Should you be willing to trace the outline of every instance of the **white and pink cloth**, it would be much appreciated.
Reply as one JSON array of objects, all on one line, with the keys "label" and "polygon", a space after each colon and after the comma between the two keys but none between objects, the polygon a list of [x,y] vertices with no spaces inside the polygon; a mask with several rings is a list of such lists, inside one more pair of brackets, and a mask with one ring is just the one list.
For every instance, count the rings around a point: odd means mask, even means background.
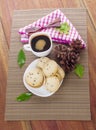
[{"label": "white and pink cloth", "polygon": [[64,34],[65,33],[60,33],[60,31],[59,31],[55,28],[46,28],[39,31],[42,32],[40,31],[45,32],[47,32],[51,37],[54,42],[60,43],[64,44],[62,43],[70,43],[74,38],[74,40],[78,39],[82,41],[82,45],[83,43],[85,48],[86,46],[86,44],[81,37],[76,29],[69,20],[64,14],[63,12],[62,12],[58,9],[45,16],[39,19],[31,24],[29,24],[29,25],[19,29],[19,33],[21,36],[21,42],[23,43],[27,43],[29,39],[29,36],[27,32],[26,33],[26,29],[33,27],[41,28],[48,25],[49,23],[50,25],[50,22],[54,21],[54,20],[59,18],[60,20],[61,18],[61,24],[65,22],[67,22],[70,27],[70,29],[68,35]]}]

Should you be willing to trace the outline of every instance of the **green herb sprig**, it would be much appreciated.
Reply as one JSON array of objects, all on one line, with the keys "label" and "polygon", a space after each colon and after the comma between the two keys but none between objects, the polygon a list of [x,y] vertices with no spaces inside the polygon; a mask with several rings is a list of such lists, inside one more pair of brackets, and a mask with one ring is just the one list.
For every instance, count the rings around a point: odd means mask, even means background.
[{"label": "green herb sprig", "polygon": [[24,51],[21,49],[18,54],[17,61],[20,68],[23,68],[21,67],[25,64],[26,58]]},{"label": "green herb sprig", "polygon": [[56,28],[59,32],[60,30],[60,33],[63,33],[67,35],[69,34],[70,27],[67,22],[64,22],[64,24],[63,22],[59,28],[58,27]]},{"label": "green herb sprig", "polygon": [[84,74],[84,66],[80,64],[77,64],[75,69],[74,72],[79,78],[82,78]]},{"label": "green herb sprig", "polygon": [[19,95],[16,99],[18,102],[26,101],[30,99],[32,95],[32,93],[28,92],[24,93],[23,93]]}]

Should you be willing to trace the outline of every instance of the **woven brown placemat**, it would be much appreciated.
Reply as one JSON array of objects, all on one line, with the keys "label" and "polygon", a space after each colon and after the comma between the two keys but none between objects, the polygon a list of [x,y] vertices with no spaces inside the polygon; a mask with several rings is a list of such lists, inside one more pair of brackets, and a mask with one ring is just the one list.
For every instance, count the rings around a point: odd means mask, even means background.
[{"label": "woven brown placemat", "polygon": [[[23,102],[18,102],[16,101],[16,97],[20,94],[27,91],[23,84],[23,74],[28,65],[37,57],[33,56],[30,52],[26,52],[25,51],[27,60],[25,65],[24,65],[22,69],[19,68],[17,64],[17,56],[19,51],[22,47],[22,45],[20,42],[20,37],[18,33],[19,28],[23,27],[42,17],[56,9],[41,9],[37,10],[33,9],[35,10],[16,11],[14,12],[12,28],[11,35],[11,39],[9,59],[8,81],[7,84],[6,100],[6,104],[5,119],[8,120],[90,120],[90,105],[89,88],[89,84],[88,63],[88,53],[87,48],[83,53],[82,51],[80,62],[81,63],[85,66],[85,71],[84,78],[80,79],[73,73],[68,74],[65,78],[63,83],[58,92],[52,96],[51,97],[43,98],[33,95],[31,99],[29,101]],[[70,20],[79,32],[83,39],[87,42],[86,15],[86,10],[84,9],[61,9]]]}]

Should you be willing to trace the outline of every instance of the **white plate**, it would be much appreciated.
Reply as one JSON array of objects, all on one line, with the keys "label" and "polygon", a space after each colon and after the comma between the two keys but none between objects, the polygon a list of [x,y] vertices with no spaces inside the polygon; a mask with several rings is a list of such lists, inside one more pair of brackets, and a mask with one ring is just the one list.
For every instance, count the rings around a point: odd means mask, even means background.
[{"label": "white plate", "polygon": [[[32,68],[35,68],[37,64],[39,59],[37,59],[33,61],[27,68],[24,73],[23,77],[23,81],[25,86],[29,91],[38,96],[43,97],[47,97],[52,95],[56,92],[51,92],[47,91],[45,85],[44,87],[44,83],[41,87],[37,88],[34,88],[27,84],[25,80],[25,76],[27,72],[28,73]],[[63,79],[60,84],[60,86],[61,86]]]}]

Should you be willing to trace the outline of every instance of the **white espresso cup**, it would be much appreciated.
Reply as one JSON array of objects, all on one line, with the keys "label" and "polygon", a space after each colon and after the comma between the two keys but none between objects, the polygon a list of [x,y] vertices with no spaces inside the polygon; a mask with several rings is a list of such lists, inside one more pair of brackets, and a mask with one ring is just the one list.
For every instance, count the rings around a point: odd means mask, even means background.
[{"label": "white espresso cup", "polygon": [[[29,51],[31,51],[35,56],[39,57],[43,57],[48,55],[48,53],[49,55],[52,49],[52,40],[50,36],[47,32],[37,32],[33,34],[29,37],[29,43],[23,46],[24,48],[24,50]],[[40,51],[40,53],[38,50],[38,52],[33,49],[32,46],[32,41],[35,37],[36,38],[41,36],[46,36],[47,38],[50,42],[49,44],[50,44],[49,48],[48,49],[44,51]],[[47,42],[46,44],[48,44]],[[41,38],[41,40],[42,40],[42,39]]]}]

